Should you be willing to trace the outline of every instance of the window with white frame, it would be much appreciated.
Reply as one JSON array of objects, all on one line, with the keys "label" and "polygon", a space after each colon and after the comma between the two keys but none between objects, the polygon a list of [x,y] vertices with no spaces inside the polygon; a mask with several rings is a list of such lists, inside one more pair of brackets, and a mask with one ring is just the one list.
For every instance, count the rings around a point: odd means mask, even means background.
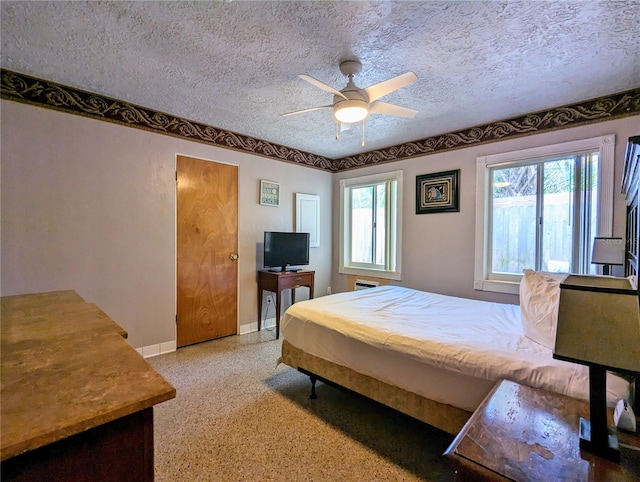
[{"label": "window with white frame", "polygon": [[585,274],[596,273],[590,261],[593,238],[597,236],[611,236],[613,211],[613,177],[615,136],[600,137],[477,158],[476,233],[475,289],[518,294],[519,284],[524,269]]},{"label": "window with white frame", "polygon": [[368,275],[397,280],[401,279],[401,224],[402,202],[402,171],[391,172],[340,180],[340,273],[360,275]]}]

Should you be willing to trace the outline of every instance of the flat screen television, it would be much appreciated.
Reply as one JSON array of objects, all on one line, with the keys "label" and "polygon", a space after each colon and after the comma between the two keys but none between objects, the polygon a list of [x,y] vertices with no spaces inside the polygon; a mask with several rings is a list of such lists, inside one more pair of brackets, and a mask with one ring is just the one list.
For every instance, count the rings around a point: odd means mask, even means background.
[{"label": "flat screen television", "polygon": [[309,247],[310,233],[286,232],[277,232],[269,231],[264,233],[264,266],[271,271],[298,271],[295,267],[309,264]]}]

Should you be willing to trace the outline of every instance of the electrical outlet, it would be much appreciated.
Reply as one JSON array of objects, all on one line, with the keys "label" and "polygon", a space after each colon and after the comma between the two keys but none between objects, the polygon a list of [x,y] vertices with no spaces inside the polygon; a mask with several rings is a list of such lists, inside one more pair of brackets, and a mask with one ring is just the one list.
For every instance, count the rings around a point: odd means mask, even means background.
[{"label": "electrical outlet", "polygon": [[266,299],[266,300],[268,304],[271,303],[272,303],[272,296],[270,295],[268,295]]},{"label": "electrical outlet", "polygon": [[331,286],[328,286],[327,289],[327,295],[331,295],[332,293]]}]

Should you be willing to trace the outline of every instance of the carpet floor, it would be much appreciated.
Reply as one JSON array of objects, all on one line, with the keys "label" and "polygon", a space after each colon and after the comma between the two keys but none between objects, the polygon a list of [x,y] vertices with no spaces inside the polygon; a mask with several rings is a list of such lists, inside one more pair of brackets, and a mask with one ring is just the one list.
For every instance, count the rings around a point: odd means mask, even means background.
[{"label": "carpet floor", "polygon": [[310,400],[310,383],[308,377],[283,364],[276,366],[282,344],[271,329],[244,335],[228,337],[179,349],[175,352],[148,359],[149,363],[178,389],[176,398],[155,406],[155,474],[157,482],[200,481],[427,481],[442,482],[454,480],[454,471],[449,461],[442,456],[453,436],[358,395],[318,383],[317,388],[318,399]]}]

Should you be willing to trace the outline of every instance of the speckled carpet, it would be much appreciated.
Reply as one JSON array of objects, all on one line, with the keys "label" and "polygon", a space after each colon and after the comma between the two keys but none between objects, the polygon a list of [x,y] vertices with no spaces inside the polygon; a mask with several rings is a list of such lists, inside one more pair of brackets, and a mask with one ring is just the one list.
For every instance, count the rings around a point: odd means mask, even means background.
[{"label": "speckled carpet", "polygon": [[274,331],[264,330],[256,333],[229,337],[179,349],[175,352],[148,359],[149,363],[177,388],[177,398],[155,406],[155,475],[157,481],[323,481],[424,480],[442,482],[455,479],[452,467],[442,454],[452,440],[452,436],[365,398],[319,383],[317,387],[318,400],[309,400],[310,384],[308,377],[284,365],[276,366],[282,342],[274,340]]}]

